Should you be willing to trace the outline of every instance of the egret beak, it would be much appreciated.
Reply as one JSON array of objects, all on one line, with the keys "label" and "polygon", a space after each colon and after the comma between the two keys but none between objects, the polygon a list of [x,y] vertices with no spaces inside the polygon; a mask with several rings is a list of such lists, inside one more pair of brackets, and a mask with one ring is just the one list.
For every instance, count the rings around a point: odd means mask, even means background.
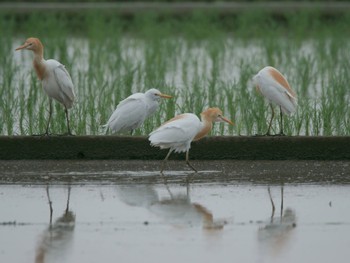
[{"label": "egret beak", "polygon": [[27,48],[30,44],[31,43],[24,43],[24,44],[15,49],[15,51],[16,51]]},{"label": "egret beak", "polygon": [[234,123],[228,119],[222,116],[218,116],[217,121],[222,122],[226,122],[230,124],[230,125],[234,125]]},{"label": "egret beak", "polygon": [[167,99],[172,98],[172,96],[165,94],[159,93],[161,94],[158,94],[159,97],[164,98],[169,98]]}]

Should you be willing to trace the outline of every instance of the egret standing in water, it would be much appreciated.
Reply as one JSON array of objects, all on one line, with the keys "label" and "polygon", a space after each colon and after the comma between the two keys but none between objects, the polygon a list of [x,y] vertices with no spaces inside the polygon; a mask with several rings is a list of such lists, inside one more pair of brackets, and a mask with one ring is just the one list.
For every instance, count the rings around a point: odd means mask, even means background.
[{"label": "egret standing in water", "polygon": [[116,110],[112,114],[109,119],[107,124],[103,126],[109,128],[113,132],[123,132],[132,131],[137,128],[141,126],[145,119],[154,114],[158,107],[160,98],[173,98],[170,95],[162,94],[159,90],[155,89],[151,89],[143,93],[137,93],[133,94],[120,102],[117,106]]},{"label": "egret standing in water", "polygon": [[31,37],[26,40],[24,44],[16,49],[16,51],[23,49],[33,51],[34,55],[33,66],[45,92],[49,97],[49,116],[46,128],[45,135],[49,135],[49,126],[51,118],[52,112],[52,99],[56,100],[64,106],[65,110],[66,119],[67,123],[68,135],[72,135],[70,128],[68,113],[68,109],[72,107],[75,97],[72,80],[69,74],[64,65],[57,61],[53,59],[45,60],[43,56],[44,48],[41,42],[38,38],[33,38]]},{"label": "egret standing in water", "polygon": [[273,104],[279,105],[280,111],[280,131],[279,135],[284,135],[283,130],[283,114],[290,115],[296,111],[297,104],[297,100],[295,91],[291,88],[288,82],[284,76],[276,69],[270,66],[267,66],[260,70],[257,75],[255,75],[253,79],[257,89],[269,102],[271,107],[272,113],[268,128],[266,135],[270,135],[270,130],[272,125],[272,121],[274,117],[274,111]]},{"label": "egret standing in water", "polygon": [[164,169],[164,166],[170,155],[173,151],[181,153],[182,152],[186,152],[186,162],[188,166],[196,172],[198,171],[189,163],[189,150],[191,146],[191,142],[198,140],[206,136],[211,130],[214,122],[226,122],[232,125],[233,123],[222,115],[222,111],[218,108],[209,108],[201,113],[201,121],[195,114],[189,113],[178,115],[166,122],[149,135],[150,145],[160,147],[160,149],[170,149],[164,160],[162,168],[160,172],[162,173]]}]

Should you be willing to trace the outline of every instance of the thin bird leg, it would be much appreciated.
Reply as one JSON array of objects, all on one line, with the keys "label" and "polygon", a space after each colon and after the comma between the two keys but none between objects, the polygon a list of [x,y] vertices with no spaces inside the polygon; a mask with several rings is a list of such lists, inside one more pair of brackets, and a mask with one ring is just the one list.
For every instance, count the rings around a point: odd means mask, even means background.
[{"label": "thin bird leg", "polygon": [[190,190],[189,183],[187,183],[186,186],[186,196],[189,201],[190,198]]},{"label": "thin bird leg", "polygon": [[67,201],[65,213],[66,215],[69,211],[69,205],[70,199],[71,187],[69,184],[68,188],[68,192]]},{"label": "thin bird leg", "polygon": [[283,115],[282,110],[280,105],[280,134],[278,135],[284,135],[283,128]]},{"label": "thin bird leg", "polygon": [[275,208],[274,201],[273,201],[269,185],[268,187],[268,192],[270,200],[272,206],[271,221],[272,224],[273,220],[274,214],[275,212]]},{"label": "thin bird leg", "polygon": [[163,162],[162,167],[160,171],[160,172],[163,176],[163,171],[165,167],[165,163],[166,164],[169,157],[173,150],[174,149],[170,149],[168,153]]},{"label": "thin bird leg", "polygon": [[49,135],[49,127],[51,119],[52,113],[52,99],[49,99],[49,116],[47,124],[45,133],[43,134],[45,135]]},{"label": "thin bird leg", "polygon": [[280,216],[282,222],[283,211],[284,199],[284,187],[282,183],[281,188],[281,209]]},{"label": "thin bird leg", "polygon": [[71,133],[69,119],[68,114],[68,110],[65,106],[65,113],[66,117],[67,125],[68,130],[67,135],[74,135]]},{"label": "thin bird leg", "polygon": [[265,135],[271,135],[270,132],[271,127],[272,125],[272,121],[274,117],[274,109],[272,104],[270,102],[270,105],[272,112],[271,118],[269,124],[268,129]]},{"label": "thin bird leg", "polygon": [[167,190],[169,195],[172,200],[174,200],[174,196],[171,191],[166,181],[165,180],[164,186],[165,184],[166,190]]},{"label": "thin bird leg", "polygon": [[50,227],[52,224],[52,217],[53,213],[52,202],[50,198],[49,191],[49,185],[47,185],[46,190],[48,200],[50,211]]},{"label": "thin bird leg", "polygon": [[198,171],[190,164],[189,159],[189,149],[186,153],[186,164],[197,173]]}]

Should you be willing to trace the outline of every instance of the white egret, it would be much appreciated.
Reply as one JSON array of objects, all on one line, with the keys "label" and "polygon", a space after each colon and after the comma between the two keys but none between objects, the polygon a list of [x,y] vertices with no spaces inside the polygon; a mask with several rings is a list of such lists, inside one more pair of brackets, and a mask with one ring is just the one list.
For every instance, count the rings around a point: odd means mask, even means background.
[{"label": "white egret", "polygon": [[162,94],[159,90],[155,89],[151,89],[143,93],[137,93],[133,94],[120,102],[117,106],[116,110],[113,112],[108,121],[108,122],[103,126],[109,128],[113,133],[131,131],[141,126],[145,119],[154,114],[158,107],[160,98],[173,98],[170,95]]},{"label": "white egret", "polygon": [[281,120],[280,129],[280,135],[283,135],[283,114],[290,115],[296,111],[297,104],[297,100],[295,91],[291,88],[288,82],[284,76],[276,69],[270,66],[267,66],[260,70],[257,75],[255,75],[253,79],[257,89],[265,98],[269,101],[272,112],[272,116],[271,117],[266,135],[270,135],[270,131],[272,123],[274,116],[274,112],[273,103],[280,107],[280,116]]},{"label": "white egret", "polygon": [[226,122],[230,124],[234,124],[229,120],[222,116],[222,111],[218,108],[209,108],[201,113],[201,121],[195,114],[189,113],[185,113],[177,116],[171,119],[158,128],[149,135],[150,145],[160,147],[160,149],[170,149],[164,160],[162,168],[160,172],[162,173],[166,162],[172,152],[186,152],[186,164],[196,172],[198,171],[189,163],[189,150],[192,142],[200,139],[206,136],[212,129],[213,122]]},{"label": "white egret", "polygon": [[51,118],[52,112],[52,99],[56,100],[64,106],[67,124],[68,131],[68,135],[72,135],[70,128],[68,113],[68,109],[72,107],[75,97],[74,90],[74,86],[71,78],[69,74],[64,65],[57,61],[53,59],[45,60],[43,56],[44,48],[40,40],[36,38],[31,37],[26,40],[24,44],[17,48],[16,47],[16,51],[24,49],[28,50],[33,51],[34,55],[33,66],[45,92],[49,97],[50,102],[49,109],[49,116],[46,128],[45,135],[49,135],[49,126]]}]

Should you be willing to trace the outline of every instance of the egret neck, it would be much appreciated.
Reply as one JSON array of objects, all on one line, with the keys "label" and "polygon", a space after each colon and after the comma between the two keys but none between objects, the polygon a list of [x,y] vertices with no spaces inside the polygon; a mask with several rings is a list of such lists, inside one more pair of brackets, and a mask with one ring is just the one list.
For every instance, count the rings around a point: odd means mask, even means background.
[{"label": "egret neck", "polygon": [[194,139],[194,141],[199,140],[207,135],[211,130],[213,125],[212,123],[212,119],[211,119],[205,112],[201,113],[202,127],[202,128],[197,134]]},{"label": "egret neck", "polygon": [[46,72],[46,68],[44,63],[45,61],[43,57],[43,47],[41,43],[39,41],[38,49],[34,50],[33,49],[34,56],[33,65],[37,75],[40,80],[43,80],[44,77]]}]

